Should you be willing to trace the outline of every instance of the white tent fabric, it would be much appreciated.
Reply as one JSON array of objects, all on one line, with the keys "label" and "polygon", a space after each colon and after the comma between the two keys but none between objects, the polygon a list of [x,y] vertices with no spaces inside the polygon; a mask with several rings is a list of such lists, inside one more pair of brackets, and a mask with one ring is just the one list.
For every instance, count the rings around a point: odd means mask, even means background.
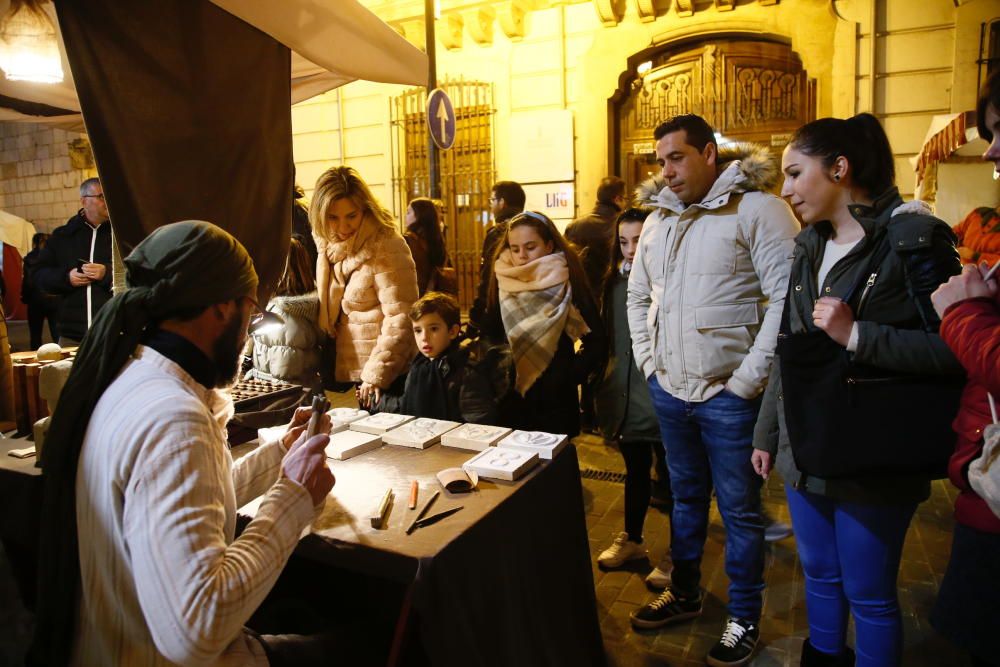
[{"label": "white tent fabric", "polygon": [[32,248],[32,237],[36,233],[36,229],[32,223],[20,217],[5,211],[0,210],[0,241],[15,247],[23,258]]},{"label": "white tent fabric", "polygon": [[[426,83],[428,57],[356,0],[210,0],[213,4],[249,23],[291,49],[291,104],[299,102],[355,80],[418,85]],[[80,107],[53,4],[45,7],[55,27],[59,41],[64,80],[57,84],[10,81],[0,75],[0,95],[68,110],[76,113],[56,116],[35,116],[0,107],[0,121],[44,122],[67,130],[84,131]]]}]

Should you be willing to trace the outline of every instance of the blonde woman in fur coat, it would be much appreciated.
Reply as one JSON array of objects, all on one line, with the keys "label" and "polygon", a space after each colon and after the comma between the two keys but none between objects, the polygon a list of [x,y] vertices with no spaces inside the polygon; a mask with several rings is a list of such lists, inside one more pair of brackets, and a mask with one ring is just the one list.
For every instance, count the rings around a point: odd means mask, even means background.
[{"label": "blonde woman in fur coat", "polygon": [[318,251],[316,278],[320,304],[320,325],[334,340],[336,359],[333,376],[336,381],[359,383],[357,394],[361,406],[373,405],[398,376],[404,372],[417,351],[407,314],[418,293],[414,260],[390,213],[375,198],[356,170],[349,167],[333,167],[318,178],[310,210],[310,219]]}]

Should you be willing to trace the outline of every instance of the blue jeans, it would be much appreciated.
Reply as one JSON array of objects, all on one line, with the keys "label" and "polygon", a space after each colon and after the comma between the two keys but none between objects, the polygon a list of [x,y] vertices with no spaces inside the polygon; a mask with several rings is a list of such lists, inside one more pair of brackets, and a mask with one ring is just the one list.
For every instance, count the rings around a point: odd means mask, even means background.
[{"label": "blue jeans", "polygon": [[811,643],[819,652],[837,655],[844,649],[849,610],[855,619],[857,667],[894,667],[900,664],[902,645],[902,625],[896,587],[896,582],[904,539],[917,503],[902,505],[875,505],[846,502],[786,487],[789,508],[795,532],[799,557],[805,574],[806,601]]},{"label": "blue jeans", "polygon": [[751,462],[753,431],[760,404],[760,399],[746,400],[725,390],[705,402],[691,403],[677,399],[662,389],[654,376],[648,382],[665,447],[674,503],[671,518],[672,529],[671,556],[674,563],[674,583],[683,592],[693,592],[700,582],[700,564],[707,535],[711,490],[714,485],[718,506],[726,529],[725,568],[730,581],[728,611],[733,616],[758,623],[762,608],[764,531],[760,501],[760,478],[754,473]]}]

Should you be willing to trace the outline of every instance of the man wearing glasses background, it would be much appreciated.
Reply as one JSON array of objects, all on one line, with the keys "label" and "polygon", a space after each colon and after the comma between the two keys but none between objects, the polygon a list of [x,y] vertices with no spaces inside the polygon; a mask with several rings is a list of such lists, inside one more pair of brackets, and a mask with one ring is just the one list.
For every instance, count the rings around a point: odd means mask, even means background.
[{"label": "man wearing glasses background", "polygon": [[111,298],[112,272],[112,237],[107,206],[99,178],[89,178],[80,185],[80,210],[63,225],[55,230],[39,256],[36,281],[40,291],[60,296],[59,317],[60,345],[67,346],[78,345],[86,334],[101,307]]}]

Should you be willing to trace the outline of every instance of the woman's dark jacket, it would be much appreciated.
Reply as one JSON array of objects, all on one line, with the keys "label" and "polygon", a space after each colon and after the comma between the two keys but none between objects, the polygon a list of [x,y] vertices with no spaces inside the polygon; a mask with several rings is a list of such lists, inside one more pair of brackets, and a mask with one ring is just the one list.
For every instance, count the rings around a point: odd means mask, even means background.
[{"label": "woman's dark jacket", "polygon": [[[833,227],[826,220],[804,229],[797,237],[784,312],[791,335],[816,331],[812,320],[813,304],[820,296],[843,297],[858,281],[884,237],[892,247],[878,269],[878,279],[863,298],[857,348],[852,357],[857,362],[893,371],[935,375],[960,375],[964,372],[954,355],[936,332],[940,322],[930,301],[931,292],[961,270],[954,234],[948,224],[932,216],[921,202],[904,203],[894,187],[875,200],[873,207],[850,205],[851,213],[864,229],[866,237],[830,270],[822,286],[816,285],[816,274]],[[825,480],[803,475],[795,468],[785,426],[779,355],[776,356],[754,434],[754,447],[777,455],[776,466],[787,483],[810,492],[855,502],[900,503],[923,501],[929,494],[929,482],[925,476],[882,476],[871,478]],[[886,415],[886,419],[904,419],[906,415]],[[860,294],[856,294],[851,303],[856,306]],[[932,331],[925,330],[924,320]]]},{"label": "woman's dark jacket", "polygon": [[609,358],[603,374],[596,381],[594,389],[595,413],[599,428],[606,439],[620,439],[623,443],[638,442],[661,442],[659,427],[646,382],[635,364],[626,312],[627,276],[615,271],[608,279],[608,284],[605,291],[602,314],[609,348]]},{"label": "woman's dark jacket", "polygon": [[[607,342],[600,314],[589,289],[572,292],[572,301],[580,312],[590,331],[581,338],[579,351],[575,349],[575,344],[565,333],[561,335],[556,351],[548,366],[522,398],[513,388],[500,402],[500,425],[521,430],[533,430],[564,434],[573,437],[580,433],[580,411],[578,385],[589,383],[604,364],[607,353]],[[487,309],[482,325],[481,334],[493,341],[504,342],[508,341],[498,309]]]}]

